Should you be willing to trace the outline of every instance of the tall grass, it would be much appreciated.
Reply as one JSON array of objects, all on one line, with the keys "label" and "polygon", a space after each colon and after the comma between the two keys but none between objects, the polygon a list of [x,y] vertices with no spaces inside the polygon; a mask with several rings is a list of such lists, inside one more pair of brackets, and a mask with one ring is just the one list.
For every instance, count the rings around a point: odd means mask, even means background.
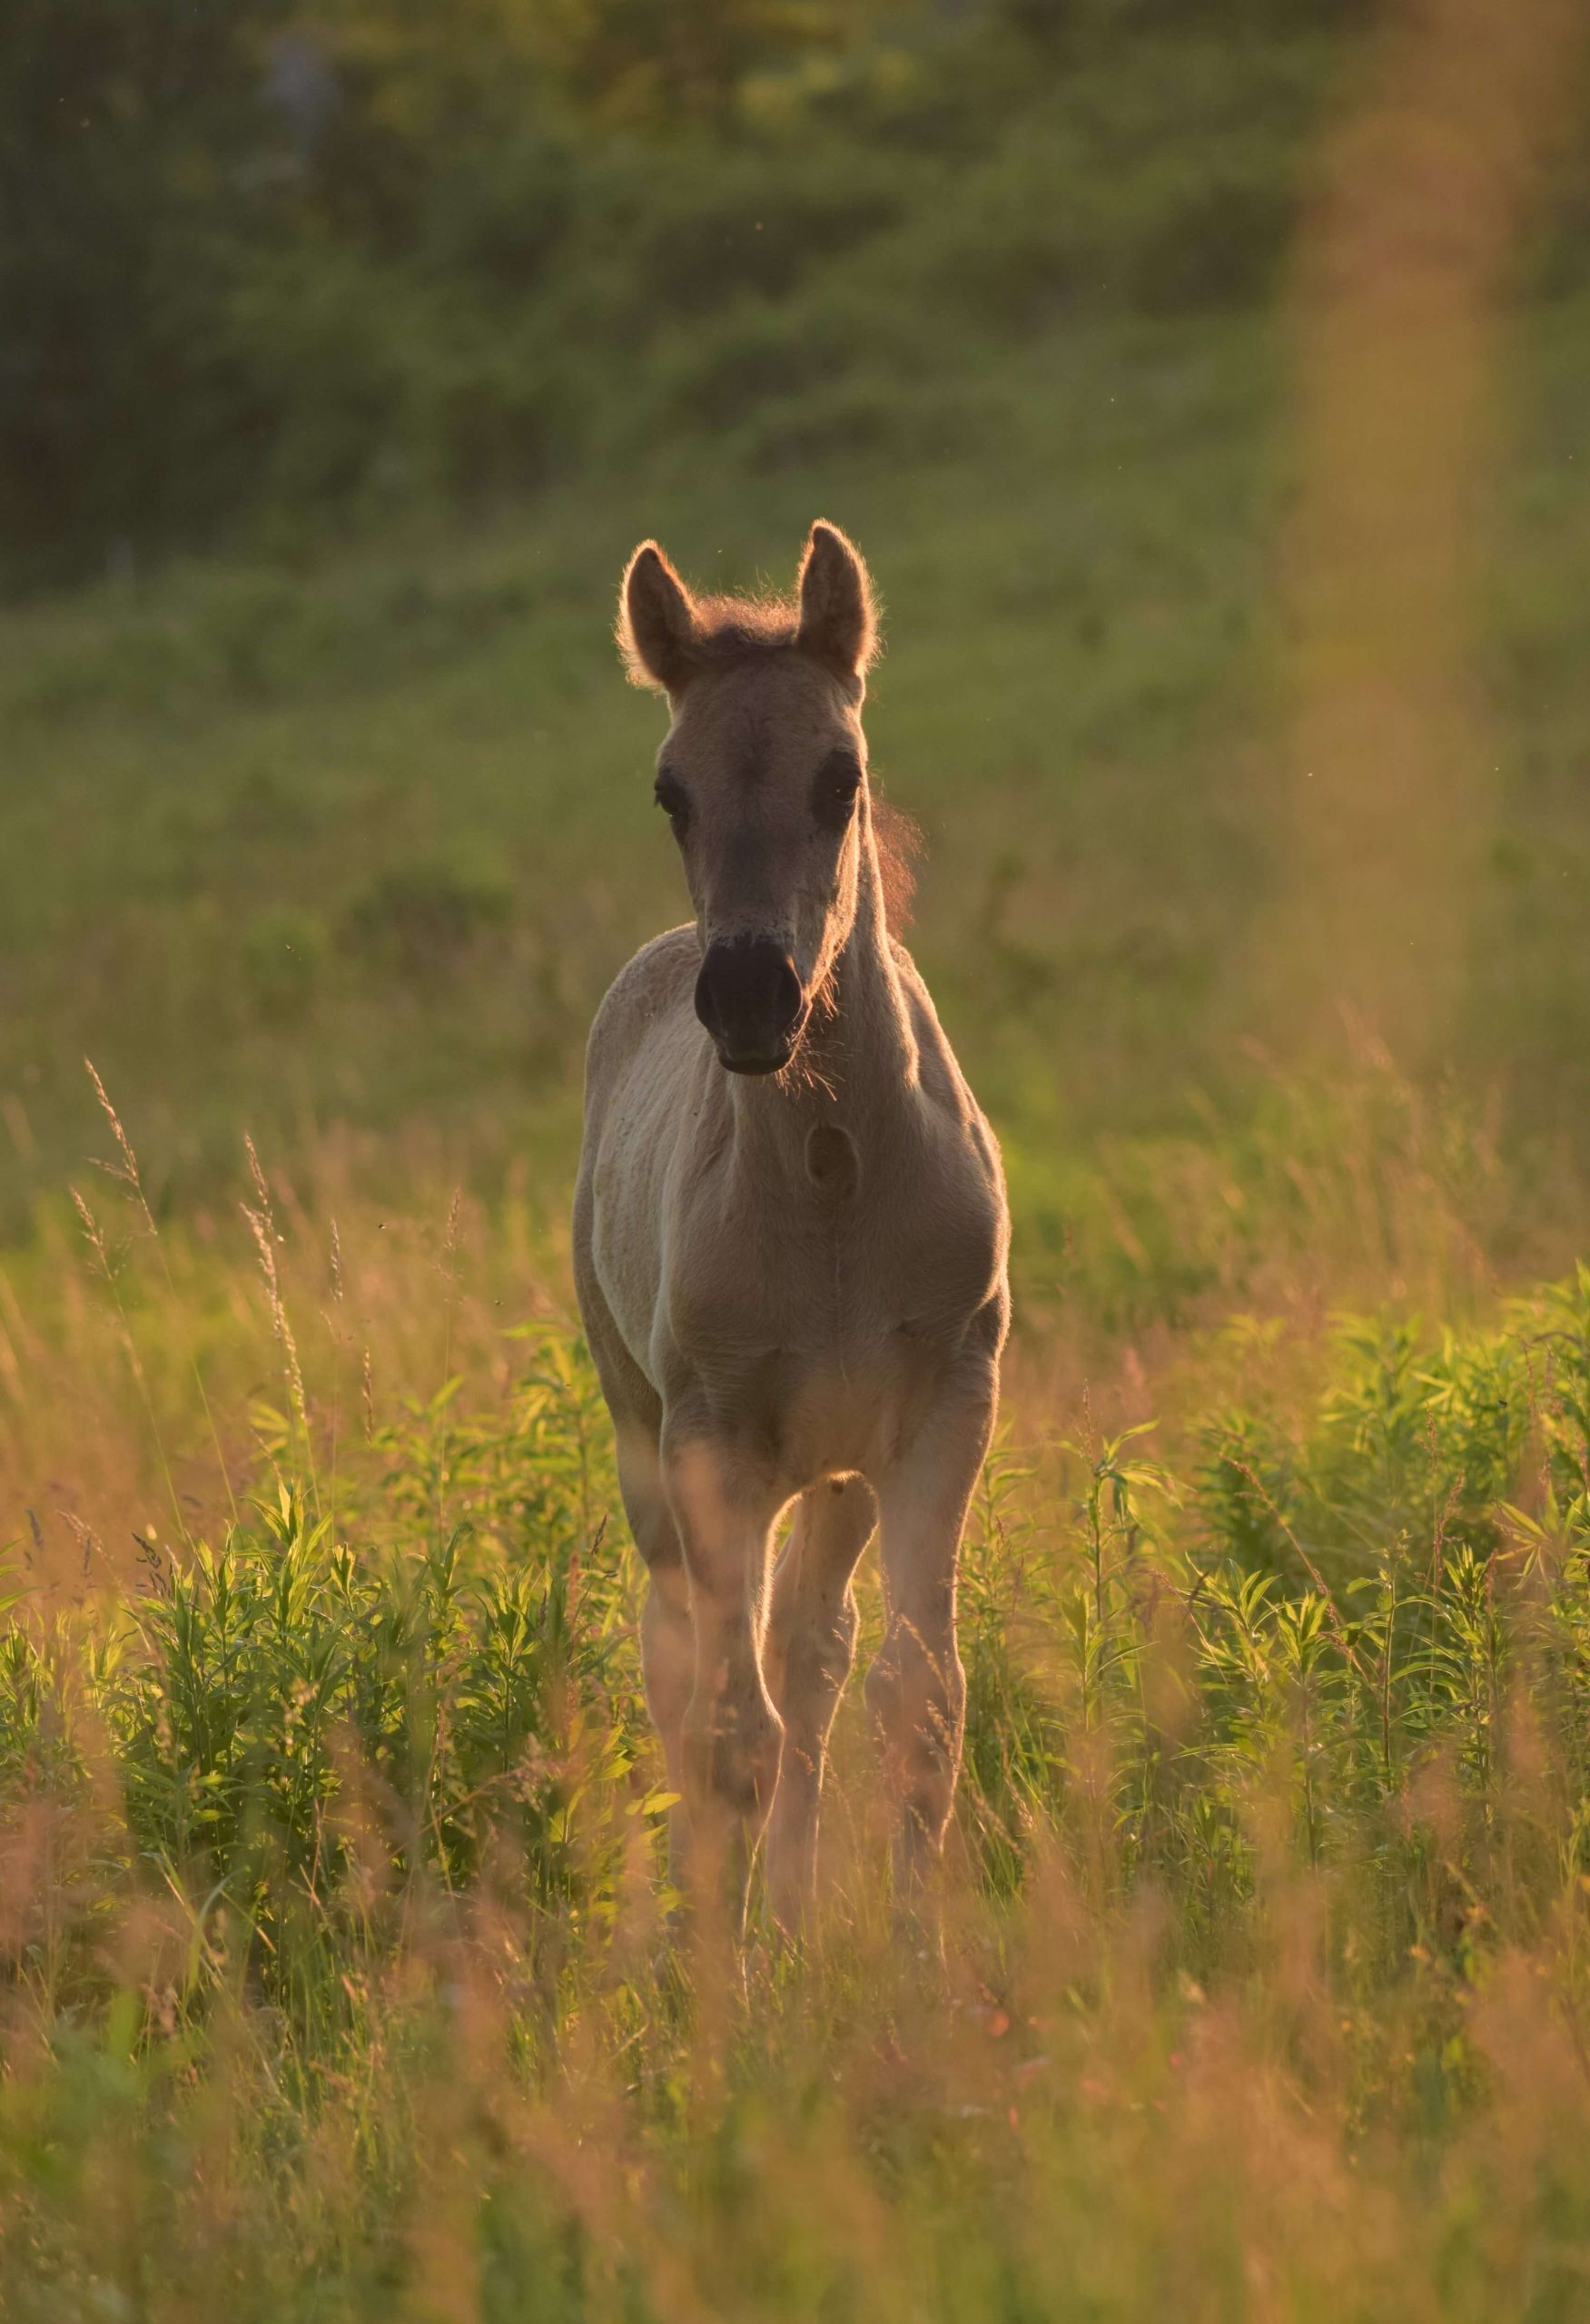
[{"label": "tall grass", "polygon": [[[841,1716],[827,1818],[822,1926],[795,1955],[755,1915],[743,1983],[668,1940],[658,1827],[669,1798],[639,1694],[634,1576],[590,1367],[566,1324],[495,1319],[498,1377],[466,1390],[449,1359],[485,1345],[469,1219],[455,1212],[422,1262],[432,1286],[409,1378],[360,1393],[361,1220],[335,1236],[261,1169],[249,1205],[279,1239],[254,1298],[255,1420],[232,1445],[239,1515],[140,1522],[135,1567],[91,1537],[85,1564],[45,1584],[29,1531],[11,1554],[0,1621],[0,2275],[8,2317],[1575,2317],[1590,2265],[1586,1949],[1590,1867],[1590,1268],[1501,1300],[1476,1286],[1440,1328],[1397,1306],[1311,1325],[1302,1306],[1190,1337],[1159,1379],[1179,1407],[1162,1428],[1117,1423],[1108,1385],[1056,1411],[1031,1372],[974,1511],[962,1595],[969,1730],[938,1961],[894,1931],[885,1827],[858,1689]],[[160,1334],[193,1339],[193,1253],[147,1257],[148,1218],[120,1295],[157,1421],[175,1371]]]}]

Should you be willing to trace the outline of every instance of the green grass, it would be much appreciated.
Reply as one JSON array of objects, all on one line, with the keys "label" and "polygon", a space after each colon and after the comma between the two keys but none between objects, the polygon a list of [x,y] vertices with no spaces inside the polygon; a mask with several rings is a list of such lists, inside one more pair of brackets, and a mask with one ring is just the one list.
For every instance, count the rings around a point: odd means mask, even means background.
[{"label": "green grass", "polygon": [[[22,1597],[0,1639],[0,1779],[5,1801],[6,2074],[0,2083],[0,2241],[10,2314],[285,2317],[1143,2316],[1575,2317],[1590,2265],[1585,2081],[1590,1674],[1590,1274],[1583,1269],[1479,1330],[1444,1337],[1343,1326],[1313,1413],[1298,1433],[1254,1410],[1202,1416],[1184,1467],[1151,1461],[1141,1436],[999,1455],[973,1520],[964,1595],[969,1733],[940,1968],[890,1935],[882,1821],[855,1702],[839,1730],[827,1926],[803,1958],[779,1952],[755,1918],[744,1993],[706,1956],[670,1958],[658,1917],[659,1775],[638,1696],[633,1575],[619,1550],[600,1400],[578,1346],[539,1332],[499,1421],[460,1420],[445,1397],[384,1433],[341,1518],[314,1515],[323,1479],[264,1496],[215,1551],[147,1544],[137,1593],[44,1612]],[[1263,1401],[1263,1338],[1240,1359]]]},{"label": "green grass", "polygon": [[[1209,779],[1190,776],[1186,740],[1240,668],[1244,605],[1259,592],[1253,328],[1218,342],[1169,327],[1141,346],[1046,347],[1002,383],[1012,434],[993,458],[933,467],[931,504],[917,505],[913,481],[835,464],[757,491],[751,530],[743,487],[580,498],[476,545],[401,541],[315,579],[194,571],[139,601],[16,620],[5,648],[18,778],[6,800],[7,1078],[40,1086],[27,1109],[57,1170],[82,1049],[140,1097],[161,1170],[209,1112],[230,1126],[241,1099],[383,1123],[428,1108],[525,1116],[566,1098],[594,999],[637,937],[681,913],[677,875],[649,809],[647,775],[658,736],[656,706],[625,689],[609,643],[616,576],[637,536],[656,528],[707,583],[787,577],[811,514],[830,507],[869,547],[888,603],[890,645],[872,718],[876,759],[892,795],[928,829],[921,941],[973,1043],[987,1019],[983,1079],[1002,1073],[1012,1112],[1039,1070],[1088,1027],[1073,1087],[1106,1071],[1118,1101],[1137,1069],[1108,1070],[1117,1034],[1177,1036],[1178,995],[1213,972],[1215,896],[1241,912],[1254,870],[1208,752]],[[501,881],[512,916],[469,929],[459,946],[380,940],[395,877],[443,888]],[[1195,467],[1176,440],[1151,448],[1166,396],[1206,442]],[[296,913],[303,970],[272,974],[272,940],[293,934]],[[63,943],[82,947],[70,992],[45,990]],[[1032,837],[1025,862],[1010,851],[1017,820]],[[1042,449],[1052,429],[1068,443],[1062,463]]]},{"label": "green grass", "polygon": [[[1240,1128],[1264,1079],[1248,1044],[1287,1045],[1252,949],[1289,812],[1271,585],[1279,420],[1269,332],[1256,320],[1108,326],[1044,341],[1002,367],[998,439],[924,469],[822,460],[758,487],[708,477],[694,493],[580,494],[471,540],[404,537],[310,576],[194,567],[122,603],[103,596],[9,617],[1,644],[11,776],[0,803],[1,1068],[13,1114],[5,1206],[14,1236],[87,1143],[83,1053],[138,1099],[153,1184],[180,1203],[227,1183],[240,1113],[263,1136],[344,1121],[378,1135],[423,1115],[489,1189],[516,1148],[565,1177],[576,1136],[578,1058],[594,1001],[630,948],[682,911],[676,871],[647,793],[657,710],[623,686],[608,643],[614,577],[636,536],[657,529],[692,574],[733,584],[788,574],[806,519],[822,508],[849,523],[871,554],[886,598],[890,645],[869,721],[884,787],[927,832],[915,942],[953,1036],[1029,1186],[1111,1137],[1201,1133],[1199,1105]],[[1590,314],[1562,305],[1532,335],[1538,428],[1521,434],[1497,524],[1491,673],[1501,776],[1472,894],[1452,900],[1468,928],[1457,1016],[1437,1029],[1432,1063],[1482,1101],[1499,1089],[1509,1135],[1582,1145],[1588,1000],[1572,934],[1588,899],[1590,837],[1575,753],[1588,710],[1571,631],[1587,535],[1582,472],[1553,448],[1550,411],[1577,364]]]}]

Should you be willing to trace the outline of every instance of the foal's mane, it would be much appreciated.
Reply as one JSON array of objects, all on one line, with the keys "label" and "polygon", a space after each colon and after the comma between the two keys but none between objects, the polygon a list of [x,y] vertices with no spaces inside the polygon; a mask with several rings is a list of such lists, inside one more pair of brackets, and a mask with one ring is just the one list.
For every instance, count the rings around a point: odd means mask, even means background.
[{"label": "foal's mane", "polygon": [[911,924],[916,884],[916,866],[924,847],[921,828],[909,814],[890,803],[874,790],[872,793],[872,820],[881,876],[886,922],[891,932],[900,936]]},{"label": "foal's mane", "polygon": [[695,596],[691,601],[694,617],[691,655],[709,661],[726,662],[779,653],[794,648],[799,627],[799,607],[793,598],[771,593],[758,596]]}]

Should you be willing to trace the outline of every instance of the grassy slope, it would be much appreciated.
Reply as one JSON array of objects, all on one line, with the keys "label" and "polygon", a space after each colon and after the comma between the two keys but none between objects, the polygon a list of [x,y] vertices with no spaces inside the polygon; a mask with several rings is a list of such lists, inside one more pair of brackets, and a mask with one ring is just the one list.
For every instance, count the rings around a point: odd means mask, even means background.
[{"label": "grassy slope", "polygon": [[[366,1133],[371,1184],[394,1137],[489,1194],[518,1157],[556,1210],[577,1136],[578,1056],[592,1005],[627,950],[681,910],[676,869],[646,797],[657,708],[622,687],[607,640],[614,580],[637,536],[658,532],[689,572],[727,586],[787,576],[811,515],[838,517],[868,548],[887,601],[890,647],[870,712],[876,766],[929,841],[914,943],[1012,1160],[1025,1285],[1072,1284],[1114,1315],[1173,1318],[1200,1288],[1230,1292],[1229,1270],[1175,1256],[1206,1229],[1165,1187],[1198,1146],[1246,1188],[1276,1099],[1248,1039],[1292,1061],[1253,940],[1290,813],[1278,582],[1292,458],[1286,331],[1227,260],[1282,217],[1331,75],[1331,47],[1303,30],[1232,43],[1193,33],[1092,50],[937,177],[903,143],[904,214],[773,303],[753,292],[709,304],[711,233],[672,253],[682,312],[631,396],[601,382],[598,467],[521,513],[399,531],[311,566],[202,566],[0,620],[7,779],[0,796],[0,1228],[14,1243],[93,1143],[84,1050],[133,1107],[156,1204],[184,1209],[235,1186],[240,1118],[286,1154],[340,1122]],[[1468,989],[1417,1070],[1500,1108],[1506,1137],[1584,1147],[1590,1000],[1573,936],[1590,898],[1590,812],[1578,770],[1590,698],[1575,632],[1590,529],[1575,390],[1590,314],[1572,291],[1509,320],[1504,469],[1488,500],[1493,581],[1477,642],[1502,764],[1476,891],[1451,902],[1467,923]],[[613,254],[590,253],[590,314],[625,311]],[[1260,223],[1208,226],[1211,192],[1235,184]],[[837,334],[844,363],[814,379],[808,353]]]},{"label": "grassy slope", "polygon": [[[1060,331],[1009,358],[988,386],[999,423],[978,448],[897,470],[833,458],[756,484],[708,476],[696,492],[573,493],[470,540],[397,538],[311,576],[196,568],[123,604],[104,598],[7,617],[2,643],[10,777],[0,800],[5,1084],[22,1102],[40,1157],[8,1157],[9,1216],[84,1146],[83,1049],[138,1101],[158,1173],[203,1182],[241,1110],[262,1128],[342,1116],[383,1130],[421,1111],[464,1125],[489,1170],[538,1118],[558,1166],[567,1166],[579,1046],[593,1000],[628,947],[680,911],[677,876],[647,799],[657,708],[622,687],[607,640],[613,576],[637,535],[657,529],[690,572],[734,585],[787,575],[808,515],[826,507],[868,546],[886,596],[891,645],[870,716],[878,769],[929,841],[915,940],[981,1088],[1014,1146],[1028,1155],[1099,1133],[1186,1125],[1190,1094],[1232,1092],[1231,1044],[1264,1015],[1243,943],[1284,803],[1269,616],[1275,353],[1257,321]],[[1582,658],[1570,652],[1589,491],[1561,415],[1586,319],[1554,311],[1526,388],[1555,412],[1518,451],[1496,576],[1496,670],[1507,777],[1475,920],[1473,987],[1457,1044],[1476,1084],[1511,1064],[1532,1118],[1563,1121],[1537,1084],[1548,1071],[1578,1100],[1586,997],[1567,933],[1585,905],[1590,852],[1577,752],[1586,712]],[[480,940],[454,970],[425,950],[405,968],[401,926],[357,942],[360,901],[380,920],[382,873],[441,867],[488,891]],[[302,932],[312,960],[301,990],[272,956]],[[508,928],[493,923],[495,880],[507,884]]]},{"label": "grassy slope", "polygon": [[[39,1132],[54,1135],[63,1061],[84,1040],[173,1119],[202,1105],[311,1103],[387,1123],[429,1098],[515,1107],[568,1082],[592,998],[628,946],[680,911],[678,878],[649,812],[647,776],[658,732],[657,705],[627,694],[608,644],[616,572],[639,533],[663,533],[687,570],[729,586],[788,576],[809,515],[827,507],[868,545],[888,602],[891,646],[870,720],[884,783],[929,833],[920,941],[942,981],[960,974],[962,1033],[1007,1080],[1006,1111],[1023,1098],[1009,980],[1026,944],[1049,1020],[1080,1032],[1087,1059],[1066,1073],[1072,1099],[1106,1074],[1118,1107],[1132,1077],[1107,1067],[1122,1027],[1096,1020],[1149,982],[1170,1007],[1183,954],[1207,975],[1220,919],[1243,911],[1252,849],[1224,845],[1234,807],[1198,734],[1230,688],[1256,596],[1254,331],[1045,341],[999,380],[1001,428],[983,451],[892,472],[834,461],[757,486],[708,478],[705,493],[574,494],[478,542],[397,543],[305,584],[251,573],[183,575],[140,603],[14,618],[5,640],[16,774],[5,798],[8,1080],[40,1078]],[[501,866],[514,883],[514,938],[416,1008],[398,975],[331,960],[309,1016],[276,1036],[247,983],[249,919],[281,904],[305,907],[335,932],[384,868],[458,857]],[[53,966],[67,944],[85,944],[84,971],[61,990]]]}]

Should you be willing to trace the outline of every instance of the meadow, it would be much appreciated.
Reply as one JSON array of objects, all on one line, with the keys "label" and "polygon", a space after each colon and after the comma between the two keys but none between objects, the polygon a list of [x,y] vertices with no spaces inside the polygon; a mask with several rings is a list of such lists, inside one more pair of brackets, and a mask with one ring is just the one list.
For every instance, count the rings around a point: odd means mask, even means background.
[{"label": "meadow", "polygon": [[[738,124],[647,145],[645,76],[602,83],[545,213],[575,222],[525,292],[499,231],[542,182],[511,136],[420,182],[429,242],[346,233],[346,187],[251,283],[247,312],[301,383],[227,530],[161,532],[0,608],[0,2313],[31,2319],[1574,2319],[1590,2308],[1590,830],[1583,164],[1565,140],[1453,336],[1417,295],[1462,234],[1399,245],[1411,409],[1362,438],[1370,491],[1329,466],[1332,338],[1312,303],[1307,226],[1376,54],[1352,10],[1124,11],[913,13],[873,46],[736,64]],[[658,706],[625,688],[610,640],[618,571],[647,533],[707,586],[784,586],[815,514],[861,541],[886,604],[867,727],[884,793],[922,828],[912,943],[1008,1160],[1017,1314],[1003,1426],[973,1516],[962,1596],[969,1731],[936,1943],[897,1924],[860,1685],[836,1729],[819,1928],[794,1950],[755,1905],[745,1959],[670,1941],[660,1831],[669,1798],[639,1692],[636,1586],[601,1404],[572,1315],[566,1225],[589,1013],[627,952],[684,911],[671,842],[649,799]],[[420,16],[352,9],[383,137],[440,136]],[[1309,702],[1367,698],[1399,751],[1362,797]],[[1408,554],[1309,594],[1336,507]],[[1433,103],[1442,153],[1483,147],[1485,92],[1462,77]],[[578,406],[585,432],[528,461],[523,431]],[[84,483],[84,538],[133,522]]]}]

